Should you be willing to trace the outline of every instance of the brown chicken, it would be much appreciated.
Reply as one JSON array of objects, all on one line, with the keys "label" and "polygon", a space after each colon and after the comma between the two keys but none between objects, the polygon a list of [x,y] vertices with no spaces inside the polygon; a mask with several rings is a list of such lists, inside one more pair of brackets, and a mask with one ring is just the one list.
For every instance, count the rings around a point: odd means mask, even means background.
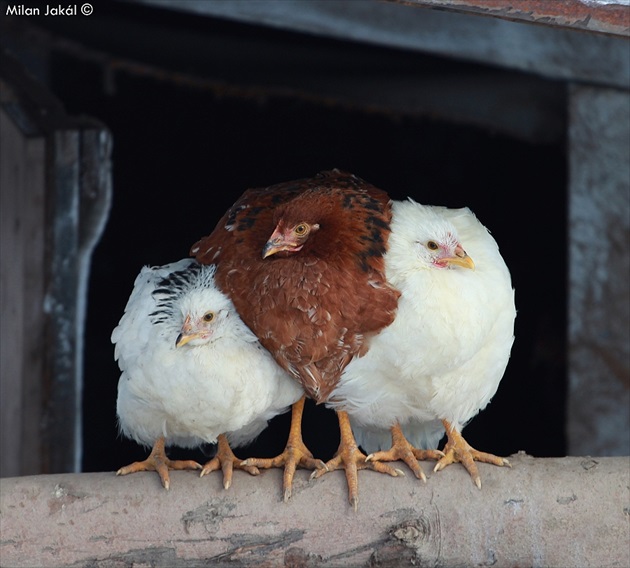
[{"label": "brown chicken", "polygon": [[[226,213],[212,233],[195,244],[190,251],[200,263],[217,264],[216,280],[220,288],[230,296],[242,318],[282,367],[302,384],[307,394],[318,403],[325,402],[335,387],[343,370],[352,359],[368,352],[370,338],[394,321],[399,293],[385,280],[383,259],[390,231],[391,205],[387,194],[353,175],[334,170],[309,178],[246,191]],[[284,467],[284,498],[290,497],[293,475],[297,466],[315,469],[314,478],[331,469],[345,468],[348,482],[350,503],[356,508],[358,500],[357,469],[369,468],[395,476],[399,473],[384,463],[367,461],[356,445],[347,414],[338,410],[341,439],[337,453],[325,466],[313,457],[302,441],[301,422],[304,399],[293,406],[291,431],[284,454],[270,460],[248,459],[245,464],[260,467]]]}]

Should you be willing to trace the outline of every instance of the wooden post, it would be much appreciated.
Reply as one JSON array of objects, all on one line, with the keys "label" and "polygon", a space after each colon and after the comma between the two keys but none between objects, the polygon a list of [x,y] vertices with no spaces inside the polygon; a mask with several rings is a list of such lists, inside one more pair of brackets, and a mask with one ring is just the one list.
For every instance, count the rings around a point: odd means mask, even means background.
[{"label": "wooden post", "polygon": [[2,195],[2,255],[0,261],[0,275],[2,286],[2,350],[0,375],[3,457],[0,476],[50,472],[79,471],[81,466],[82,340],[87,279],[91,254],[106,221],[111,197],[110,153],[112,137],[103,126],[89,119],[74,119],[68,116],[59,102],[45,89],[26,74],[18,63],[3,52],[0,56],[1,107],[0,111],[1,143],[0,148]]},{"label": "wooden post", "polygon": [[0,464],[0,477],[42,472],[40,444],[40,423],[43,391],[44,341],[44,314],[42,307],[44,292],[45,174],[45,141],[40,137],[25,136],[10,118],[4,109],[0,109],[0,269],[1,310],[0,401],[0,434],[2,453]]},{"label": "wooden post", "polygon": [[630,298],[628,284],[630,258],[627,251],[630,232],[630,170],[627,162],[630,151],[630,95],[628,91],[591,86],[573,85],[570,90],[568,222],[569,226],[569,295],[568,302],[569,378],[567,435],[569,444],[568,453],[578,455],[588,452],[594,455],[628,455],[630,451],[630,392]]}]

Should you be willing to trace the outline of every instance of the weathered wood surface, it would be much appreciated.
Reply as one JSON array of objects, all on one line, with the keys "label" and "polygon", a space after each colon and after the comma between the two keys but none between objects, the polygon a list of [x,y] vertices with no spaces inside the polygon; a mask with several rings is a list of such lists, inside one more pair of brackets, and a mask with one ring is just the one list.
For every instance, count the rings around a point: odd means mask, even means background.
[{"label": "weathered wood surface", "polygon": [[[40,473],[42,469],[40,423],[32,418],[42,413],[44,352],[43,348],[45,316],[42,309],[44,293],[45,203],[45,143],[43,139],[24,135],[2,107],[0,112],[0,231],[0,305],[2,316],[0,323],[0,438],[3,456],[0,466],[0,476]],[[6,84],[0,79],[2,104],[6,102]]]},{"label": "weathered wood surface", "polygon": [[17,60],[7,53],[0,51],[0,114],[1,248],[0,268],[2,319],[0,371],[2,446],[5,456],[0,471],[3,476],[48,472],[79,471],[81,466],[83,333],[91,255],[107,220],[111,195],[111,134],[102,124],[85,117],[75,118],[67,115],[62,105],[47,88],[35,81]]},{"label": "weathered wood surface", "polygon": [[[138,3],[260,25],[366,43],[466,60],[538,74],[556,80],[567,80],[627,88],[630,72],[630,52],[626,35],[627,20],[621,24],[621,35],[586,33],[580,29],[543,24],[543,20],[525,9],[537,22],[513,21],[497,17],[485,17],[462,10],[444,10],[445,6],[452,9],[453,0],[433,8],[411,0],[379,1],[331,0],[258,0],[254,2],[191,2],[187,0],[130,0]],[[512,19],[515,14],[506,14],[508,3],[504,2],[503,16]],[[611,9],[596,10],[598,14]]]},{"label": "weathered wood surface", "polygon": [[503,0],[386,0],[392,2],[413,4],[444,10],[467,12],[475,14],[562,28],[573,28],[586,31],[608,33],[627,37],[629,31],[630,16],[628,12],[627,5],[623,5],[623,0],[551,0],[512,0],[508,3]]},{"label": "weathered wood surface", "polygon": [[236,471],[232,488],[224,490],[217,472],[201,479],[193,472],[172,472],[171,490],[165,492],[154,472],[117,477],[112,473],[70,474],[0,479],[1,494],[0,517],[2,529],[0,564],[4,567],[80,566],[101,567],[158,566],[291,566],[295,567],[366,566],[624,566],[630,566],[630,458],[597,458],[582,457],[537,459],[521,454],[512,457],[513,469],[480,465],[484,488],[478,491],[460,466],[452,466],[437,474],[430,474],[426,486],[411,475],[396,479],[370,472],[360,472],[360,505],[357,513],[348,504],[343,472],[337,471],[311,483],[305,470],[297,473],[293,497],[287,504],[281,501],[281,472],[268,470],[256,478]]},{"label": "weathered wood surface", "polygon": [[568,375],[567,432],[568,452],[575,455],[598,452],[602,455],[628,455],[630,451],[630,411],[630,297],[628,280],[630,261],[627,250],[630,233],[630,170],[628,164],[630,153],[630,92],[582,85],[572,85],[569,90],[569,129],[568,133],[569,165],[568,218],[569,223],[568,266]]}]

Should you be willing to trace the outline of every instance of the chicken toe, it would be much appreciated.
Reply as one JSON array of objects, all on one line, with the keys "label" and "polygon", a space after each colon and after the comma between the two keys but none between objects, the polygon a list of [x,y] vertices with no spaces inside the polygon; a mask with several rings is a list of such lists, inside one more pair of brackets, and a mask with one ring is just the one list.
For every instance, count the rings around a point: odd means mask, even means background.
[{"label": "chicken toe", "polygon": [[252,475],[258,475],[260,472],[258,468],[250,465],[246,465],[238,458],[234,454],[225,435],[221,434],[217,439],[218,443],[217,454],[204,465],[200,473],[201,477],[219,469],[223,471],[223,485],[226,490],[230,488],[232,483],[233,469],[240,469],[245,471]]},{"label": "chicken toe", "polygon": [[439,460],[434,469],[435,472],[442,470],[447,466],[456,462],[460,462],[469,473],[475,485],[480,489],[482,485],[478,469],[475,461],[487,463],[499,466],[504,466],[511,467],[510,463],[507,459],[483,452],[481,452],[471,447],[463,437],[447,420],[443,420],[448,439],[444,449],[444,457]]},{"label": "chicken toe", "polygon": [[297,466],[318,471],[326,468],[321,460],[315,459],[302,440],[301,427],[305,398],[303,397],[292,406],[292,413],[290,431],[285,449],[281,454],[273,458],[249,458],[243,461],[241,465],[258,467],[263,469],[284,467],[283,486],[283,498],[285,502],[290,499],[292,492],[292,483]]},{"label": "chicken toe", "polygon": [[348,486],[350,504],[356,512],[358,506],[358,471],[362,469],[369,469],[395,477],[404,476],[403,472],[379,461],[368,461],[365,455],[359,449],[353,434],[348,415],[345,411],[337,411],[340,429],[340,445],[334,457],[326,463],[324,469],[319,469],[313,472],[310,479],[317,479],[326,472],[344,468]]},{"label": "chicken toe", "polygon": [[132,463],[119,469],[115,475],[125,475],[141,471],[156,471],[160,477],[163,487],[168,490],[170,487],[170,481],[169,470],[192,470],[201,469],[201,465],[195,461],[191,460],[171,460],[166,456],[165,449],[165,441],[164,437],[160,437],[155,443],[150,454],[146,460]]},{"label": "chicken toe", "polygon": [[366,461],[375,463],[380,462],[402,460],[411,469],[416,477],[426,483],[426,476],[417,460],[439,460],[444,456],[443,452],[436,450],[422,450],[414,447],[406,438],[400,425],[397,423],[391,428],[392,442],[392,446],[389,450],[376,452],[367,456]]}]

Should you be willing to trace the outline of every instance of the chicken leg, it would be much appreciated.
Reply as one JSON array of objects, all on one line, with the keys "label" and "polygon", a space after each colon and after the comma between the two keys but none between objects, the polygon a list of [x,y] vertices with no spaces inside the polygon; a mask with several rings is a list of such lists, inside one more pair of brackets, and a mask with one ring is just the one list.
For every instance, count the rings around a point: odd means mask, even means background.
[{"label": "chicken leg", "polygon": [[368,461],[365,455],[359,449],[353,434],[348,414],[344,411],[337,411],[340,430],[340,444],[334,457],[326,463],[324,469],[319,469],[313,472],[311,479],[320,478],[324,473],[338,469],[345,469],[349,493],[349,500],[355,511],[358,507],[358,470],[369,469],[394,476],[405,476],[402,471],[377,461]]},{"label": "chicken leg", "polygon": [[163,487],[168,490],[170,487],[170,481],[169,470],[175,470],[200,469],[203,467],[198,463],[191,460],[171,460],[166,456],[165,449],[165,437],[160,437],[156,441],[149,456],[143,461],[135,462],[119,469],[115,475],[125,475],[141,471],[156,471],[160,477]]},{"label": "chicken leg", "polygon": [[304,443],[302,437],[301,428],[302,418],[305,401],[305,397],[303,397],[292,406],[292,411],[290,431],[286,446],[283,452],[279,455],[273,458],[250,458],[241,462],[241,466],[253,466],[264,469],[279,467],[284,466],[283,487],[283,498],[285,502],[291,497],[293,477],[298,466],[309,469],[313,469],[318,471],[325,468],[324,464],[321,460],[315,459]]},{"label": "chicken leg", "polygon": [[444,456],[444,453],[438,450],[422,450],[414,447],[406,438],[399,423],[391,427],[392,443],[391,450],[375,452],[366,457],[366,461],[371,462],[395,461],[398,460],[404,461],[413,472],[417,478],[426,483],[426,476],[417,460],[438,460]]},{"label": "chicken leg", "polygon": [[453,427],[447,420],[442,420],[448,439],[444,449],[444,457],[439,460],[434,469],[435,472],[442,470],[447,466],[455,462],[460,462],[467,470],[476,486],[481,490],[481,479],[475,461],[483,462],[493,464],[499,466],[506,466],[511,467],[510,462],[506,459],[488,453],[480,452],[469,445],[458,430]]},{"label": "chicken leg", "polygon": [[254,466],[244,465],[242,461],[236,457],[231,448],[225,434],[220,434],[217,439],[218,444],[217,453],[214,457],[204,465],[200,473],[201,477],[221,468],[223,473],[223,485],[225,490],[229,489],[232,483],[233,469],[241,469],[246,471],[252,475],[258,475],[260,472],[258,468]]}]

